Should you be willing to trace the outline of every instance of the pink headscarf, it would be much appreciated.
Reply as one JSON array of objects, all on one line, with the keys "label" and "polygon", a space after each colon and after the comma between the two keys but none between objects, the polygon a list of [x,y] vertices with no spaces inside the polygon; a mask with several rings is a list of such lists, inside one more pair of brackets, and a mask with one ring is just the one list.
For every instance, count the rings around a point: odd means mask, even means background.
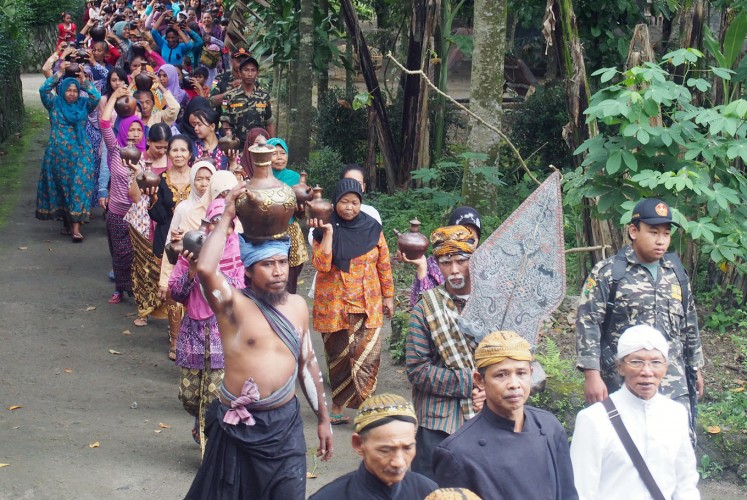
[{"label": "pink headscarf", "polygon": [[[243,283],[244,267],[240,255],[240,249],[238,235],[235,229],[227,238],[222,257],[220,261],[219,267],[221,271],[230,281],[234,283],[238,282]],[[211,201],[206,212],[206,219],[210,220],[217,215],[222,214],[225,208],[225,198],[219,197]]]},{"label": "pink headscarf", "polygon": [[117,132],[117,141],[120,147],[126,147],[128,144],[128,134],[130,126],[133,122],[137,122],[141,125],[143,132],[140,142],[134,145],[142,152],[146,150],[147,145],[146,142],[146,128],[141,119],[135,115],[129,117],[120,119],[119,128]]}]

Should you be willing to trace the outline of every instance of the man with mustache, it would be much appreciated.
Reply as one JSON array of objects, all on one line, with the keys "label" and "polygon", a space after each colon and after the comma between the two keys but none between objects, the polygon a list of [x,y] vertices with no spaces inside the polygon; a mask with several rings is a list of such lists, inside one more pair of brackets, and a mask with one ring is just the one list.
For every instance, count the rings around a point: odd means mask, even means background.
[{"label": "man with mustache", "polygon": [[472,417],[484,399],[484,394],[473,388],[472,375],[474,370],[473,353],[476,346],[474,339],[462,333],[459,329],[456,322],[471,293],[469,262],[477,243],[472,232],[466,226],[456,225],[439,228],[431,234],[432,253],[445,279],[443,284],[423,292],[412,311],[406,342],[406,371],[412,386],[413,401],[419,422],[417,433],[417,453],[412,466],[413,470],[433,479],[432,458],[433,451],[440,442],[454,432],[468,419]]},{"label": "man with mustache", "polygon": [[485,392],[485,403],[480,412],[436,448],[433,460],[436,480],[440,487],[455,487],[468,488],[482,498],[499,500],[508,499],[578,500],[567,436],[561,424],[552,414],[525,404],[530,395],[532,353],[529,343],[513,331],[496,331],[485,337],[479,344],[474,355],[477,371],[474,375],[474,385]]},{"label": "man with mustache", "polygon": [[[615,364],[615,356],[619,337],[628,327],[644,324],[655,328],[665,336],[669,345],[669,361],[667,375],[662,379],[659,392],[686,406],[693,416],[695,398],[703,396],[703,379],[700,369],[704,363],[696,310],[690,285],[679,258],[674,253],[666,253],[671,241],[672,226],[681,227],[673,221],[671,208],[660,199],[649,198],[638,202],[634,207],[628,231],[631,243],[615,255],[596,264],[586,281],[581,294],[576,324],[577,366],[585,375],[585,399],[588,404],[600,402],[623,385]],[[692,381],[687,383],[686,370],[696,370]]]},{"label": "man with mustache", "polygon": [[[186,497],[203,499],[270,498],[300,499],[305,497],[306,465],[306,448],[299,405],[295,389],[297,380],[317,418],[318,456],[325,461],[332,457],[333,442],[322,377],[310,338],[308,309],[305,300],[296,294],[287,294],[289,240],[254,241],[245,233],[238,241],[230,239],[230,225],[236,215],[235,198],[248,190],[245,184],[236,186],[225,198],[225,210],[204,243],[197,260],[197,271],[204,295],[217,319],[224,359],[224,377],[220,389],[220,398],[208,406],[205,418],[205,433],[207,444],[202,464]],[[221,271],[220,265],[225,246],[231,246],[236,258],[240,258],[246,269],[246,289],[238,290],[229,283]]]},{"label": "man with mustache", "polygon": [[356,453],[362,457],[362,461],[357,471],[349,473],[333,481],[311,496],[309,500],[363,500],[385,498],[395,500],[404,500],[424,498],[438,487],[436,483],[417,473],[408,470],[416,452],[415,437],[417,426],[417,419],[413,406],[401,396],[393,394],[381,394],[370,397],[363,402],[354,421],[355,431],[352,437],[352,446]]}]

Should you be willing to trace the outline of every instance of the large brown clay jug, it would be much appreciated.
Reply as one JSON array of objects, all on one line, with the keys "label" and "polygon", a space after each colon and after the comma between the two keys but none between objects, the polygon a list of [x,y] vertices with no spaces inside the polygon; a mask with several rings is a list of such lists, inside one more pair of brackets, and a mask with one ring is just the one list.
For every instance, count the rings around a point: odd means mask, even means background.
[{"label": "large brown clay jug", "polygon": [[89,31],[91,38],[94,42],[104,41],[106,36],[106,28],[100,22],[96,26],[92,27]]},{"label": "large brown clay jug", "polygon": [[244,231],[243,236],[248,240],[263,241],[283,238],[288,236],[288,224],[296,208],[296,198],[290,187],[275,178],[271,171],[271,159],[276,148],[267,145],[262,136],[257,143],[248,149],[255,166],[254,176],[245,183],[249,192],[237,196],[236,207],[237,216],[243,225]]},{"label": "large brown clay jug", "polygon": [[137,109],[137,102],[131,94],[118,98],[115,104],[115,108],[117,115],[121,118],[126,118],[134,115]]},{"label": "large brown clay jug", "polygon": [[128,141],[128,146],[119,148],[120,156],[123,161],[127,161],[133,164],[137,164],[140,160],[141,156],[141,151],[135,146],[133,141]]},{"label": "large brown clay jug", "polygon": [[159,186],[160,182],[160,176],[151,170],[152,161],[146,160],[145,162],[146,166],[145,170],[138,173],[135,178],[137,184],[140,189],[144,190],[148,188],[154,188]]},{"label": "large brown clay jug", "polygon": [[240,146],[240,139],[233,137],[233,132],[227,129],[225,135],[218,140],[218,148],[222,151],[224,155],[227,155],[230,150],[238,150]]},{"label": "large brown clay jug", "polygon": [[65,77],[69,77],[76,78],[81,68],[79,64],[75,62],[70,63],[65,70]]},{"label": "large brown clay jug", "polygon": [[429,241],[426,236],[419,232],[419,228],[421,224],[420,220],[414,219],[410,221],[410,228],[408,232],[401,233],[395,229],[394,232],[398,235],[397,244],[398,248],[405,256],[408,260],[415,260],[423,257],[429,245]]},{"label": "large brown clay jug", "polygon": [[329,223],[331,219],[334,208],[333,204],[329,201],[322,198],[322,193],[323,189],[318,185],[313,188],[313,199],[306,201],[306,205],[308,208],[308,217],[322,220],[324,224]]},{"label": "large brown clay jug", "polygon": [[307,172],[301,170],[299,182],[291,187],[294,193],[298,204],[302,205],[313,198],[313,191],[311,187],[307,185],[306,181],[307,179]]},{"label": "large brown clay jug", "polygon": [[142,71],[135,77],[135,84],[138,90],[143,91],[150,90],[153,85],[153,81],[151,77],[146,72]]},{"label": "large brown clay jug", "polygon": [[195,261],[198,257],[203,244],[208,234],[207,232],[209,221],[205,219],[203,219],[199,228],[185,233],[182,241],[184,250],[191,252]]}]

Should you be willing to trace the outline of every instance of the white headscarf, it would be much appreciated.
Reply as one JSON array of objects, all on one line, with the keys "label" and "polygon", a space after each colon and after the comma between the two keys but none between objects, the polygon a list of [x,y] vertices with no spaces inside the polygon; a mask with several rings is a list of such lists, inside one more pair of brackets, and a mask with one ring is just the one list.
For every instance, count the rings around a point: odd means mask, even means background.
[{"label": "white headscarf", "polygon": [[210,162],[202,160],[197,162],[191,167],[190,174],[190,181],[191,187],[189,197],[177,205],[173,215],[167,239],[168,243],[171,239],[171,232],[179,229],[186,232],[198,228],[207,208],[206,206],[200,210],[201,195],[198,194],[194,184],[199,170],[204,168],[210,171],[213,176],[216,172],[214,165]]},{"label": "white headscarf", "polygon": [[626,329],[619,338],[616,359],[621,359],[632,353],[643,349],[648,350],[658,349],[667,360],[669,350],[667,341],[661,333],[653,327],[646,325],[638,325]]}]

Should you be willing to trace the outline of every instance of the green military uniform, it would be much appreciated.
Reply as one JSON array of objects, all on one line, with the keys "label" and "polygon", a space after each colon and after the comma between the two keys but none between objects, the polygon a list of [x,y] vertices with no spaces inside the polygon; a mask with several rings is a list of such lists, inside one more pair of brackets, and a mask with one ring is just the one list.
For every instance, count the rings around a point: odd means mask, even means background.
[{"label": "green military uniform", "polygon": [[234,79],[234,77],[231,68],[229,68],[216,76],[211,89],[210,97],[221,94],[225,93],[228,89],[230,84]]},{"label": "green military uniform", "polygon": [[[703,367],[704,361],[693,296],[689,289],[686,294],[689,303],[686,316],[682,301],[683,295],[680,283],[674,271],[674,263],[665,256],[660,260],[656,280],[640,262],[633,248],[629,245],[623,249],[627,262],[625,275],[619,280],[607,336],[602,334],[601,329],[604,322],[615,256],[598,263],[593,269],[583,288],[576,323],[577,368],[599,370],[610,394],[620,388],[622,381],[615,368],[614,359],[620,335],[629,327],[644,324],[654,327],[664,335],[669,345],[669,364],[668,371],[660,386],[659,392],[689,407],[688,390],[685,374],[685,363],[695,368]],[[690,348],[689,358],[684,360],[683,343],[687,341]]]},{"label": "green military uniform", "polygon": [[224,97],[223,102],[223,115],[227,116],[236,136],[241,140],[241,144],[243,144],[250,129],[257,127],[263,127],[272,122],[272,115],[270,94],[257,85],[250,94],[246,94],[242,87],[238,87],[229,91]]}]

